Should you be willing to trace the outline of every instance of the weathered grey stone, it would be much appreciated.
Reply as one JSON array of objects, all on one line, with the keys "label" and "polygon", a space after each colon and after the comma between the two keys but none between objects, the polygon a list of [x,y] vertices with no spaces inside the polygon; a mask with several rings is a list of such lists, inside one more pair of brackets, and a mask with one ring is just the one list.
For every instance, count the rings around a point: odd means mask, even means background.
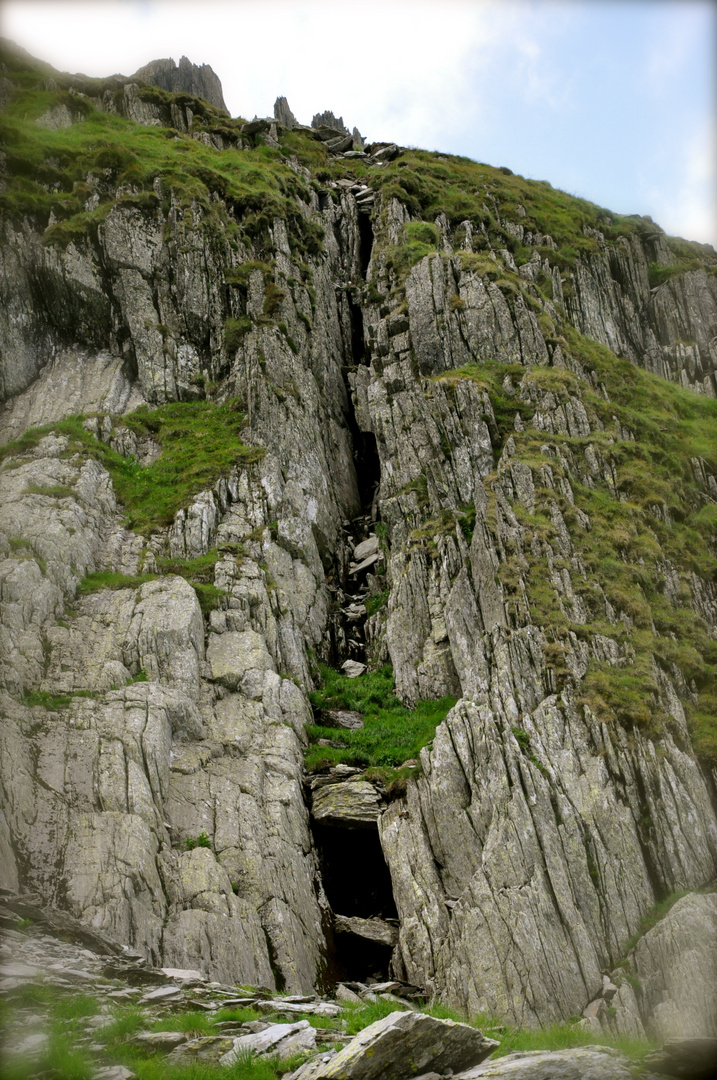
[{"label": "weathered grey stone", "polygon": [[341,783],[331,784],[318,788],[312,795],[312,815],[314,820],[322,824],[350,828],[370,828],[375,826],[383,807],[381,797],[375,786],[367,781],[351,779]]},{"label": "weathered grey stone", "polygon": [[485,1037],[475,1028],[448,1020],[438,1020],[419,1012],[395,1012],[362,1030],[348,1046],[342,1049],[318,1075],[317,1080],[406,1080],[430,1069],[442,1073],[449,1069],[456,1071],[467,1068],[485,1059],[499,1044],[494,1040]]},{"label": "weathered grey stone", "polygon": [[379,540],[376,535],[372,535],[360,543],[354,548],[353,555],[355,563],[361,563],[370,556],[379,552]]},{"label": "weathered grey stone", "polygon": [[472,1080],[479,1077],[512,1078],[519,1080],[627,1080],[632,1074],[627,1060],[604,1047],[588,1047],[568,1050],[513,1053],[497,1060],[454,1075],[456,1080]]},{"label": "weathered grey stone", "polygon": [[334,918],[334,927],[337,933],[351,933],[355,935],[377,943],[393,947],[398,942],[398,928],[376,917],[369,919],[342,916],[337,914]]},{"label": "weathered grey stone", "polygon": [[281,1061],[300,1051],[313,1049],[316,1044],[316,1031],[305,1019],[293,1024],[272,1024],[260,1032],[235,1038],[232,1050],[222,1057],[221,1064],[225,1066],[232,1065],[243,1054],[271,1055],[276,1054]]},{"label": "weathered grey stone", "polygon": [[346,660],[342,665],[341,670],[350,678],[355,678],[365,673],[366,669],[367,669],[365,664],[352,660]]},{"label": "weathered grey stone", "polygon": [[333,728],[342,728],[350,730],[356,730],[364,727],[364,719],[361,713],[351,710],[341,710],[323,709],[316,721],[322,726]]},{"label": "weathered grey stone", "polygon": [[131,78],[153,84],[168,92],[190,94],[203,98],[217,108],[227,112],[223,97],[221,82],[211,67],[206,64],[194,65],[186,56],[182,56],[178,65],[171,59],[162,59],[154,60],[137,70]]},{"label": "weathered grey stone", "polygon": [[286,96],[278,96],[274,104],[274,118],[285,127],[291,129],[297,126],[298,122],[290,108]]},{"label": "weathered grey stone", "polygon": [[267,649],[263,637],[254,631],[249,630],[242,632],[230,632],[219,635],[211,635],[207,651],[207,657],[212,670],[212,677],[232,690],[245,686],[250,690],[263,688],[263,671],[274,671],[274,663]]},{"label": "weathered grey stone", "polygon": [[701,894],[692,893],[677,901],[663,919],[639,940],[631,958],[641,987],[640,1006],[646,1027],[654,1037],[662,1040],[683,1037],[717,1036],[717,893]]}]

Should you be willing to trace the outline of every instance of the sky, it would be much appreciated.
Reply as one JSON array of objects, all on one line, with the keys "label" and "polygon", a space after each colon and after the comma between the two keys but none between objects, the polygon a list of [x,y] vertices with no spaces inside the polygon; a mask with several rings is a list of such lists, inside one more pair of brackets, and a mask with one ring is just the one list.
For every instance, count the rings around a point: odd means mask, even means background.
[{"label": "sky", "polygon": [[248,117],[272,115],[275,97],[283,93],[300,122],[309,123],[314,113],[329,109],[370,138],[460,154],[540,180],[618,212],[648,214],[669,233],[717,245],[717,118],[717,5],[710,0],[440,0],[116,0],[3,0],[1,33],[59,69],[93,75],[130,74],[153,58],[188,56],[194,63],[209,63],[220,77],[230,114]]}]

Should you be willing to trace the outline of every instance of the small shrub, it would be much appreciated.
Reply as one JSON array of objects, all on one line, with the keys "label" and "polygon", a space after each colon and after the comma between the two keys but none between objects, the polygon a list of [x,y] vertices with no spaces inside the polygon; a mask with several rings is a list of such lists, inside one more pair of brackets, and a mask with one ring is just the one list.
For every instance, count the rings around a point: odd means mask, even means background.
[{"label": "small shrub", "polygon": [[212,848],[212,841],[205,831],[203,831],[195,838],[186,838],[185,843],[187,850],[192,850],[196,848]]}]

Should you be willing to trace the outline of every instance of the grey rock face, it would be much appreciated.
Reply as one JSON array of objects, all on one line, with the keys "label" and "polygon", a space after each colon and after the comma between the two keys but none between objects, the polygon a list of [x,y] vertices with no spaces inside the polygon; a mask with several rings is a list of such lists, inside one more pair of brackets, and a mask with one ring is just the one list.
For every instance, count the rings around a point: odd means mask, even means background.
[{"label": "grey rock face", "polygon": [[290,108],[287,99],[283,96],[278,96],[274,105],[274,118],[285,127],[291,129],[297,126],[298,122]]},{"label": "grey rock face", "polygon": [[315,114],[311,122],[311,127],[318,130],[322,127],[327,127],[343,133],[348,133],[348,129],[344,126],[343,117],[335,117],[331,111],[327,110],[322,113]]},{"label": "grey rock face", "polygon": [[[640,625],[600,583],[579,542],[593,528],[579,493],[598,489],[617,514],[625,500],[617,452],[635,441],[624,414],[611,418],[608,387],[570,350],[568,323],[643,367],[705,393],[714,392],[715,276],[701,269],[678,274],[651,290],[649,265],[670,266],[670,248],[659,238],[596,242],[563,277],[551,237],[527,233],[525,207],[499,227],[532,255],[521,265],[474,222],[434,221],[436,251],[409,268],[404,286],[389,254],[402,244],[412,214],[369,178],[400,151],[394,144],[373,144],[366,184],[346,175],[316,190],[297,159],[289,163],[297,220],[323,229],[322,253],[309,254],[279,216],[257,237],[235,232],[239,211],[212,194],[212,209],[184,206],[158,182],[151,210],[120,194],[95,231],[58,248],[31,223],[4,223],[0,260],[0,425],[5,442],[32,426],[87,412],[86,430],[124,456],[148,463],[160,449],[122,424],[121,415],[142,403],[239,398],[245,415],[242,437],[265,456],[192,496],[169,527],[146,539],[127,532],[106,470],[56,432],[0,466],[0,679],[3,695],[0,863],[12,886],[25,886],[162,964],[226,980],[273,985],[273,964],[291,992],[312,993],[325,963],[323,925],[331,926],[305,800],[303,762],[315,659],[344,660],[346,637],[364,625],[367,655],[347,661],[353,677],[390,658],[402,702],[447,696],[460,699],[421,756],[421,775],[395,803],[350,767],[311,780],[311,813],[320,827],[379,829],[400,920],[391,973],[472,1012],[483,1009],[531,1026],[586,1012],[585,1025],[639,1036],[651,1024],[668,1034],[703,1007],[686,972],[708,978],[712,946],[693,956],[695,936],[711,941],[711,900],[691,899],[635,951],[645,997],[616,975],[616,965],[658,896],[704,885],[717,871],[717,836],[712,783],[693,755],[686,711],[697,691],[669,660],[655,658],[650,704],[663,729],[609,723],[584,689],[589,665],[630,670]],[[162,556],[191,560],[215,548],[219,606],[205,619],[188,582],[165,574],[142,586],[77,595],[79,581],[98,570],[132,575],[160,568]],[[717,596],[712,581],[666,558],[650,569],[667,609],[698,614],[710,636],[717,634]],[[159,124],[161,110],[136,83],[121,83],[101,106],[141,124]],[[200,94],[201,69],[168,61],[149,66],[156,84]],[[224,137],[199,129],[189,106],[173,103],[174,131],[221,150]],[[313,122],[330,154],[360,142],[330,113]],[[696,509],[717,497],[710,461],[694,458]],[[669,528],[670,505],[630,508],[651,515],[645,551]],[[531,558],[556,617],[547,618],[529,598]],[[269,117],[246,126],[244,135],[275,145],[278,127]],[[490,392],[480,373],[511,364]],[[349,932],[377,930],[373,919],[350,920]],[[349,541],[347,523],[363,512],[362,529]],[[275,111],[280,124],[294,120],[280,98]],[[588,627],[598,602],[600,633]]]},{"label": "grey rock face", "polygon": [[324,785],[315,789],[312,798],[312,816],[318,823],[349,828],[365,828],[375,827],[380,815],[382,807],[381,797],[374,785],[364,780],[348,780],[344,782]]},{"label": "grey rock face", "polygon": [[[570,1013],[568,1002],[590,1001],[603,982],[599,971],[620,955],[654,894],[633,811],[618,802],[610,770],[620,761],[654,789],[664,785],[648,745],[610,749],[597,725],[584,726],[568,703],[547,699],[520,720],[535,736],[536,763],[526,759],[495,696],[492,708],[461,703],[438,730],[432,750],[421,753],[426,776],[409,789],[405,805],[393,803],[379,821],[382,842],[392,874],[401,925],[399,955],[408,980],[441,989],[471,1012],[488,1011],[530,1024]],[[706,786],[675,745],[669,747],[670,775],[684,775],[677,800],[702,805],[699,814],[709,835],[715,831]],[[688,873],[708,878],[715,855],[712,838]],[[612,920],[604,926],[599,914],[603,892],[611,897]],[[674,844],[667,820],[659,846]],[[618,917],[615,897],[621,897]]]},{"label": "grey rock face", "polygon": [[662,920],[639,940],[633,955],[633,964],[640,983],[640,1004],[649,1032],[660,1041],[680,1037],[717,1036],[717,892],[705,895],[691,894],[680,899]]},{"label": "grey rock face", "polygon": [[186,56],[182,56],[178,65],[171,59],[160,59],[152,61],[135,72],[132,78],[147,82],[171,93],[184,93],[202,98],[217,108],[227,111],[223,96],[221,82],[211,67],[207,64],[195,65]]}]

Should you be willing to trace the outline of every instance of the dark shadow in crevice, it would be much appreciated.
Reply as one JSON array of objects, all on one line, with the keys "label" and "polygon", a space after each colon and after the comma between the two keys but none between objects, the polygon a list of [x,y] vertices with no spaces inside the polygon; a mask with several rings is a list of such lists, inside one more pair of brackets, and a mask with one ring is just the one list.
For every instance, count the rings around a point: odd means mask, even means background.
[{"label": "dark shadow in crevice", "polygon": [[346,829],[314,825],[314,837],[319,853],[324,887],[333,911],[345,916],[395,918],[397,913],[392,891],[390,874],[386,864],[376,828],[358,829]]},{"label": "dark shadow in crevice", "polygon": [[[376,828],[352,829],[323,826],[314,824],[314,839],[319,855],[324,888],[333,912],[347,917],[396,919],[397,915],[390,877]],[[387,979],[392,947],[373,942],[351,933],[333,931],[328,935],[329,957],[327,976],[332,982],[351,980],[364,981],[372,975]]]},{"label": "dark shadow in crevice", "polygon": [[371,219],[369,215],[359,212],[358,216],[359,236],[359,259],[362,277],[365,279],[371,257],[374,237]]}]

